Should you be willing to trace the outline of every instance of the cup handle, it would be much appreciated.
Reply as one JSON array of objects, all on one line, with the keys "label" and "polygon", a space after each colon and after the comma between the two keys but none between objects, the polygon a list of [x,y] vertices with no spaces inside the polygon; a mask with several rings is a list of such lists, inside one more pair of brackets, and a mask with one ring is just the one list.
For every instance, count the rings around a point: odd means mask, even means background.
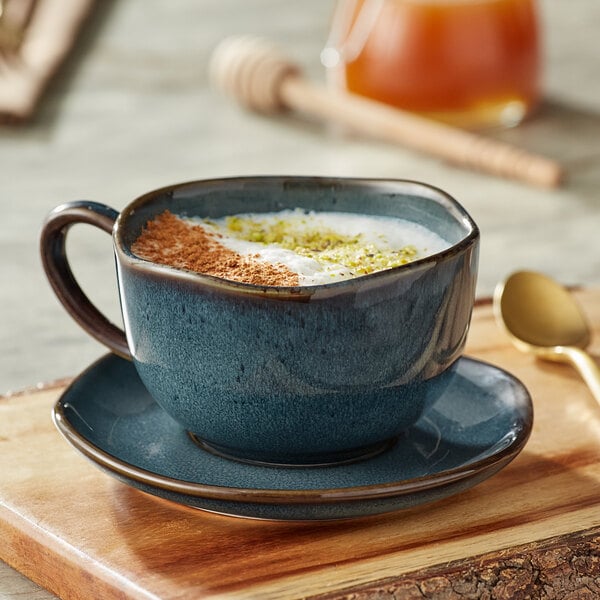
[{"label": "cup handle", "polygon": [[60,205],[50,212],[43,224],[40,239],[40,249],[43,268],[54,292],[67,311],[84,330],[119,356],[131,360],[131,356],[124,331],[109,321],[92,303],[76,281],[66,255],[66,239],[68,231],[72,225],[79,223],[89,224],[111,233],[119,213],[106,205],[89,201],[76,201]]}]

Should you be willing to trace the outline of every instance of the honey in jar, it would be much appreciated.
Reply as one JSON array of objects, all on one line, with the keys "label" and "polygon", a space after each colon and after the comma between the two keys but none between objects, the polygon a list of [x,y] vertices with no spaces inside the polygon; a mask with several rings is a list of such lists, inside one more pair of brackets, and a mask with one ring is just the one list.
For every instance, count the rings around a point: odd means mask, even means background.
[{"label": "honey in jar", "polygon": [[338,0],[332,22],[330,38],[322,56],[331,83],[355,93],[461,127],[474,128],[516,125],[534,109],[540,97],[541,57],[537,13],[535,0]]}]

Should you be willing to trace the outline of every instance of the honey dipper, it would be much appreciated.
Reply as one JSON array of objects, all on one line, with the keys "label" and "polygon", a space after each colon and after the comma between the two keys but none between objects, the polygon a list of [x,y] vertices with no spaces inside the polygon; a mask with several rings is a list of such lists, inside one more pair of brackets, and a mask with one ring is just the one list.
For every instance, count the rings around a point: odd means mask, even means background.
[{"label": "honey dipper", "polygon": [[245,107],[267,114],[291,109],[343,125],[358,133],[411,148],[446,160],[454,164],[544,187],[559,186],[564,172],[556,161],[489,138],[434,121],[351,93],[331,90],[312,83],[303,76],[300,68],[280,53],[276,47],[261,38],[246,36],[225,38],[214,50],[209,66],[210,76],[214,84]]}]

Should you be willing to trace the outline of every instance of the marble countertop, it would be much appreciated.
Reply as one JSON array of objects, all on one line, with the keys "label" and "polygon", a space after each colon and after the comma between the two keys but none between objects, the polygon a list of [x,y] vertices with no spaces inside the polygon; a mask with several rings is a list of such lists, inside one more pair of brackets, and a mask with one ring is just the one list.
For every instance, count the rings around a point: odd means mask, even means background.
[{"label": "marble countertop", "polygon": [[[0,394],[48,381],[75,375],[105,351],[74,324],[57,302],[42,273],[37,248],[40,225],[46,213],[61,202],[89,198],[120,209],[143,192],[178,181],[249,174],[289,174],[405,178],[425,181],[448,191],[463,204],[479,224],[482,234],[478,295],[490,295],[497,281],[521,267],[542,271],[568,284],[600,285],[600,55],[596,38],[600,25],[600,5],[594,0],[540,1],[545,43],[545,101],[536,116],[518,128],[490,133],[495,137],[561,161],[569,176],[561,189],[549,190],[462,170],[404,148],[340,134],[325,125],[291,114],[268,117],[246,112],[209,87],[205,65],[213,48],[225,35],[247,33],[265,36],[283,46],[291,58],[304,67],[307,77],[322,83],[325,77],[318,57],[325,40],[333,1],[313,0],[298,2],[219,0],[129,0],[125,2],[105,0],[99,4],[69,60],[50,87],[36,119],[31,124],[0,128],[0,189],[3,209],[0,268]],[[116,322],[120,321],[109,235],[81,226],[73,230],[68,243],[75,273],[93,300]],[[52,597],[3,564],[0,568],[0,599]]]}]

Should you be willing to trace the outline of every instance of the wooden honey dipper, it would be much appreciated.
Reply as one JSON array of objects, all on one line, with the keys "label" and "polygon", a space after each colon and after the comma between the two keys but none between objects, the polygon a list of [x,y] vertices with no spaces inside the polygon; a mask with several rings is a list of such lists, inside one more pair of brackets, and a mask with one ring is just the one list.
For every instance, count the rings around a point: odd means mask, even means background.
[{"label": "wooden honey dipper", "polygon": [[557,162],[504,143],[422,117],[351,93],[330,90],[312,83],[304,78],[299,67],[291,62],[272,45],[263,39],[248,36],[226,38],[216,48],[211,58],[209,69],[211,79],[216,86],[246,107],[266,114],[291,109],[343,125],[358,133],[408,147],[446,160],[454,164],[544,187],[557,187],[563,178],[563,169]]}]

